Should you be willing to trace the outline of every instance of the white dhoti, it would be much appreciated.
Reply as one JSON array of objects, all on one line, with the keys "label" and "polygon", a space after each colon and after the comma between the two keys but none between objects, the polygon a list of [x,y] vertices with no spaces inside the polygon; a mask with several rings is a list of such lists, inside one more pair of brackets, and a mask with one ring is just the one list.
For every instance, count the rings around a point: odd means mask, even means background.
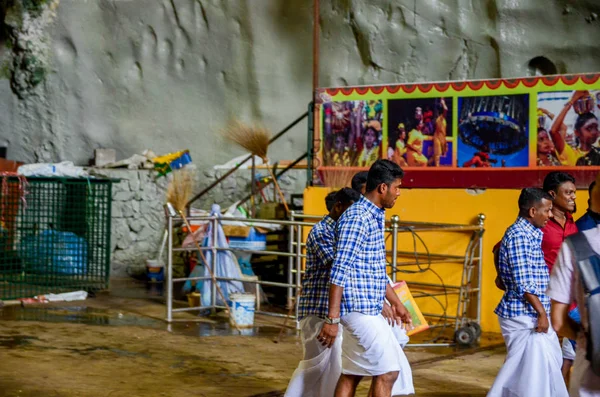
[{"label": "white dhoti", "polygon": [[344,327],[344,336],[342,344],[342,373],[347,375],[374,376],[382,375],[389,372],[400,372],[393,387],[392,395],[399,395],[414,394],[414,389],[412,378],[412,372],[407,359],[400,345],[401,332],[396,336],[393,330],[382,315],[372,316],[354,312],[343,316],[341,320]]},{"label": "white dhoti", "polygon": [[337,338],[331,348],[324,347],[317,339],[317,337],[321,331],[324,320],[315,316],[308,316],[301,321],[301,334],[304,351],[304,357],[293,374],[284,397],[330,397],[334,395],[336,385],[341,373],[342,368],[341,359],[341,348],[343,339],[342,332],[343,328],[340,324]]},{"label": "white dhoti", "polygon": [[568,338],[564,337],[562,343],[562,352],[563,358],[569,360],[574,361],[575,359],[575,350],[571,342]]},{"label": "white dhoti", "polygon": [[507,349],[507,357],[487,396],[492,397],[531,397],[535,396],[554,397],[568,397],[566,386],[561,373],[562,359],[561,347],[557,336],[551,326],[547,333],[538,333],[534,331],[538,320],[528,316],[520,316],[511,319],[499,318],[500,326]]}]

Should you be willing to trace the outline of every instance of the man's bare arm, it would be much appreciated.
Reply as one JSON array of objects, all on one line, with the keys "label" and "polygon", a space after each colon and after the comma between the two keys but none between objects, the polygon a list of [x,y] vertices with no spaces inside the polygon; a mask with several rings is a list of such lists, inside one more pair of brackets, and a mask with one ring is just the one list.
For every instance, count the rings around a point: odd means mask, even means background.
[{"label": "man's bare arm", "polygon": [[572,326],[571,322],[568,317],[569,305],[552,300],[552,308],[551,313],[552,325],[555,331],[561,336],[563,336],[573,340],[575,340],[577,336],[577,332]]},{"label": "man's bare arm", "polygon": [[549,322],[547,314],[541,302],[537,296],[533,294],[529,293],[525,293],[524,297],[527,302],[531,304],[531,305],[538,314],[538,323],[536,328],[536,332],[540,332],[547,333],[549,326]]},{"label": "man's bare arm", "polygon": [[393,308],[396,315],[402,323],[406,324],[406,326],[410,327],[412,323],[412,319],[410,314],[397,295],[389,283],[387,283],[386,290],[386,298],[390,303],[391,307]]},{"label": "man's bare arm", "polygon": [[[343,287],[331,284],[329,292],[329,306],[328,317],[333,318],[340,318],[340,308],[343,290]],[[334,343],[337,336],[339,327],[338,324],[329,324],[325,323],[318,337],[317,338],[323,346],[330,348]]]},{"label": "man's bare arm", "polygon": [[343,291],[343,287],[331,284],[329,295],[329,307],[328,316],[332,318],[340,318],[340,308]]}]

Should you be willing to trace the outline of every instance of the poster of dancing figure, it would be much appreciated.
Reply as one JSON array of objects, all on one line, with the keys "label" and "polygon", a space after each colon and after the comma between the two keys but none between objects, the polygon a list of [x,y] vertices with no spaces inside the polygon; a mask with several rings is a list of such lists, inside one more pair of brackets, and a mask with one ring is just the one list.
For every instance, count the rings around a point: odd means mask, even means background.
[{"label": "poster of dancing figure", "polygon": [[453,141],[452,134],[452,98],[438,98],[416,99],[396,99],[388,101],[388,139],[387,158],[403,167],[430,167],[452,166]]}]

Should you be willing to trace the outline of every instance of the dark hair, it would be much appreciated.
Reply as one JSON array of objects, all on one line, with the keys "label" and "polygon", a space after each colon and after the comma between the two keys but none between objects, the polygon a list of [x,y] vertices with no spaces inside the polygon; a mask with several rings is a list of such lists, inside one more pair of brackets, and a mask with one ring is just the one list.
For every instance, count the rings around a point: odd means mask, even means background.
[{"label": "dark hair", "polygon": [[541,131],[542,133],[542,131],[547,133],[547,130],[546,129],[542,127],[538,127],[537,131],[538,135]]},{"label": "dark hair", "polygon": [[368,175],[368,171],[362,171],[355,174],[352,179],[351,184],[352,189],[353,189],[360,193],[362,186],[366,184]]},{"label": "dark hair", "polygon": [[560,185],[566,182],[570,182],[575,183],[575,178],[571,175],[567,173],[558,171],[553,171],[546,175],[545,179],[544,177],[543,188],[544,192],[557,191]]},{"label": "dark hair", "polygon": [[587,122],[592,119],[596,119],[597,121],[597,117],[592,113],[588,112],[589,113],[584,113],[578,116],[575,123],[574,128],[574,130],[580,130],[583,126]]},{"label": "dark hair", "polygon": [[594,181],[590,184],[589,188],[588,193],[589,191],[589,196],[591,199],[592,193],[592,191],[596,184],[596,181]]},{"label": "dark hair", "polygon": [[348,205],[361,199],[361,194],[355,190],[350,188],[343,188],[337,192],[335,196],[335,203],[340,203],[343,205]]},{"label": "dark hair", "polygon": [[327,211],[330,212],[333,208],[336,202],[336,194],[340,191],[331,191],[325,198],[325,202]]},{"label": "dark hair", "polygon": [[368,174],[366,186],[366,192],[370,192],[376,189],[379,185],[384,184],[388,185],[395,181],[396,179],[403,178],[404,172],[400,166],[389,160],[383,159],[379,159],[370,167]]},{"label": "dark hair", "polygon": [[518,201],[519,209],[521,213],[528,213],[529,209],[535,206],[545,199],[552,201],[552,197],[545,191],[539,188],[524,188],[521,192]]}]

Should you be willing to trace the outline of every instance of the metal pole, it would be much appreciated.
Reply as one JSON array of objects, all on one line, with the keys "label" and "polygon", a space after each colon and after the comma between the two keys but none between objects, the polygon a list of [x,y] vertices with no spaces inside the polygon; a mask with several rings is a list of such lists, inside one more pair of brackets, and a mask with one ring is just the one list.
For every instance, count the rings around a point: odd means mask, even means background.
[{"label": "metal pole", "polygon": [[172,269],[173,265],[173,219],[171,215],[167,215],[167,220],[168,238],[167,242],[168,246],[167,248],[168,252],[167,253],[168,257],[167,262],[167,321],[168,323],[172,322],[173,298],[173,273]]},{"label": "metal pole", "polygon": [[320,116],[319,107],[317,99],[317,90],[319,86],[319,82],[320,42],[320,0],[313,0],[313,80],[312,101],[310,106],[312,106],[312,126],[309,120],[309,130],[308,139],[310,139],[309,144],[308,166],[307,169],[307,185],[312,186],[315,178],[315,172],[316,164],[313,164],[315,152],[319,149],[315,143],[315,134],[320,132]]},{"label": "metal pole", "polygon": [[313,163],[315,154],[315,144],[314,139],[316,118],[318,117],[316,113],[316,104],[313,100],[308,106],[308,114],[309,114],[307,126],[308,133],[307,136],[307,186],[313,186]]},{"label": "metal pole", "polygon": [[481,213],[478,216],[478,223],[481,228],[479,235],[478,264],[478,280],[477,303],[477,323],[480,324],[481,320],[481,300],[482,278],[482,267],[483,249],[483,245],[484,223],[486,218],[485,214]]},{"label": "metal pole", "polygon": [[257,312],[261,310],[261,297],[260,290],[261,292],[260,285],[259,283],[255,284],[256,303],[256,310]]},{"label": "metal pole", "polygon": [[296,283],[295,306],[295,310],[296,328],[299,329],[298,316],[298,307],[301,285],[301,272],[302,260],[301,256],[302,252],[302,226],[297,224],[296,239],[296,254],[297,252],[296,261]]},{"label": "metal pole", "polygon": [[320,7],[319,0],[314,0],[313,7],[313,100],[317,89],[319,85],[319,49],[320,27]]},{"label": "metal pole", "polygon": [[470,267],[472,246],[474,239],[472,236],[465,252],[465,257],[463,263],[463,267],[459,292],[459,296],[457,306],[455,328],[455,333],[461,327],[465,325],[465,317],[467,310],[467,305],[466,298],[468,295],[469,280],[468,277],[468,267]]},{"label": "metal pole", "polygon": [[[287,307],[289,310],[292,306],[293,289],[290,284],[293,284],[293,274],[294,260],[291,255],[288,259],[288,283],[290,286],[287,290]],[[292,223],[289,227],[288,250],[290,254],[294,253],[293,243],[295,238],[294,235],[295,226]],[[294,218],[295,211],[290,211],[290,221],[293,222]]]},{"label": "metal pole", "polygon": [[400,220],[398,215],[394,215],[391,217],[392,239],[392,259],[391,263],[392,269],[392,281],[395,282],[397,281],[397,256],[398,246],[397,248],[398,242],[398,229]]},{"label": "metal pole", "polygon": [[[217,235],[217,220],[216,216],[213,220],[213,228],[212,232],[213,236],[212,237],[213,241],[212,246],[212,255],[213,253],[212,264],[209,266],[212,266],[212,270],[215,278],[212,282],[211,289],[211,304],[212,308],[211,310],[212,314],[216,314],[216,309],[217,279],[218,275],[217,270],[217,251],[216,247]],[[223,302],[224,305],[227,305],[227,302]]]},{"label": "metal pole", "polygon": [[256,215],[256,207],[255,203],[256,197],[256,185],[255,187],[256,181],[256,164],[255,157],[256,156],[252,155],[251,180],[251,217],[255,217]]}]

